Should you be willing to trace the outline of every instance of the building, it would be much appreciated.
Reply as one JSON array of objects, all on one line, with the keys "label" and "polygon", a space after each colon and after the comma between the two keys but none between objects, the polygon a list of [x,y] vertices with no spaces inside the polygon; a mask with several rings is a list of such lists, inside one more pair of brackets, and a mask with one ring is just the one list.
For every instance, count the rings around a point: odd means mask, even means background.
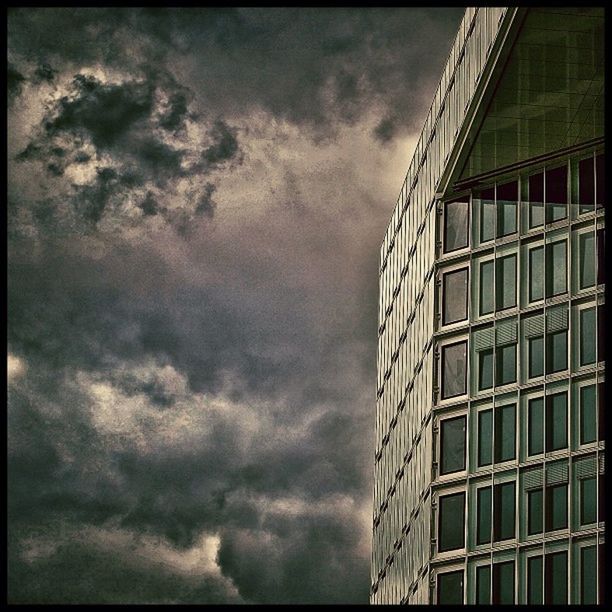
[{"label": "building", "polygon": [[604,13],[602,8],[468,8],[462,20],[381,247],[371,603],[594,603],[603,599],[604,367],[603,337],[605,202],[604,151]]}]

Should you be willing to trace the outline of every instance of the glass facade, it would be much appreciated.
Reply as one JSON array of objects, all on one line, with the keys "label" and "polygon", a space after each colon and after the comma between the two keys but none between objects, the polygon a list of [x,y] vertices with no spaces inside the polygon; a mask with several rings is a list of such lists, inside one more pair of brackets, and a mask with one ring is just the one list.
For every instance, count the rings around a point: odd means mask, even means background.
[{"label": "glass facade", "polygon": [[[598,96],[582,89],[585,69],[602,97],[598,69],[603,65],[603,11],[599,9],[528,9],[467,8],[381,249],[371,603],[600,603],[603,575],[605,444],[603,439],[605,366],[603,346],[605,191],[603,131]],[[554,66],[558,54],[568,66],[564,79]],[[558,105],[576,106],[573,113],[559,113]],[[555,23],[558,36],[543,30]],[[514,107],[530,109],[516,118]],[[590,114],[582,106],[592,102]]]}]

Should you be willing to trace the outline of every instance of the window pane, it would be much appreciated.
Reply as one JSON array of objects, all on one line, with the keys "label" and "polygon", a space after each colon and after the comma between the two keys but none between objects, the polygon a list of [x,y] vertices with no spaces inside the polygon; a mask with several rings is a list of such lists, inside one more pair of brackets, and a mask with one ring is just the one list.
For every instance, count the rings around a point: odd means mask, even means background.
[{"label": "window pane", "polygon": [[480,241],[483,242],[493,239],[495,236],[495,210],[494,191],[492,188],[481,191],[480,194]]},{"label": "window pane", "polygon": [[595,307],[580,310],[580,365],[586,365],[595,363],[596,316]]},{"label": "window pane", "polygon": [[497,213],[498,229],[497,236],[503,236],[516,232],[517,228],[516,220],[517,216],[518,186],[518,181],[513,181],[502,185],[498,185],[497,190]]},{"label": "window pane", "polygon": [[605,317],[603,307],[602,305],[597,305],[597,353],[598,361],[605,361]]},{"label": "window pane", "polygon": [[529,354],[529,377],[531,378],[544,375],[544,343],[543,336],[536,336],[538,337],[529,338],[528,342]]},{"label": "window pane", "polygon": [[494,278],[493,280],[494,264],[493,260],[480,263],[480,288],[479,304],[480,315],[484,315],[493,312],[494,307],[493,292]]},{"label": "window pane", "polygon": [[550,170],[546,169],[546,222],[552,222],[565,218],[567,215],[567,165]]},{"label": "window pane", "polygon": [[493,604],[514,604],[514,561],[493,564]]},{"label": "window pane", "polygon": [[567,528],[567,484],[562,485],[546,487],[546,530],[551,531],[559,529]]},{"label": "window pane", "polygon": [[529,301],[532,302],[538,300],[543,299],[544,295],[544,247],[538,247],[530,250],[529,253]]},{"label": "window pane", "polygon": [[595,232],[579,234],[579,272],[580,290],[595,285]]},{"label": "window pane", "polygon": [[605,282],[605,228],[597,229],[597,283],[601,284]]},{"label": "window pane", "polygon": [[448,398],[465,393],[466,385],[466,342],[460,342],[454,344],[443,346],[443,398]]},{"label": "window pane", "polygon": [[544,449],[544,403],[543,398],[534,398],[529,401],[528,406],[528,454],[531,455],[542,453]]},{"label": "window pane", "polygon": [[497,280],[496,285],[497,309],[503,309],[512,307],[516,305],[516,255],[511,255],[497,259]]},{"label": "window pane", "polygon": [[444,306],[443,313],[443,324],[449,324],[458,321],[463,320],[467,318],[467,297],[468,273],[467,268],[447,273],[443,275],[443,302]]},{"label": "window pane", "polygon": [[492,410],[483,410],[478,413],[478,466],[490,465],[492,462],[492,445],[493,423]]},{"label": "window pane", "polygon": [[548,452],[561,449],[567,447],[567,394],[563,392],[546,397],[546,449]]},{"label": "window pane", "polygon": [[478,353],[479,357],[478,384],[479,391],[491,388],[493,385],[493,350],[483,350]]},{"label": "window pane", "polygon": [[528,504],[528,534],[530,535],[540,533],[543,531],[543,493],[542,489],[534,489],[527,492]]},{"label": "window pane", "polygon": [[497,541],[515,537],[515,484],[512,482],[495,485],[494,496],[494,540]]},{"label": "window pane", "polygon": [[588,478],[580,480],[580,524],[583,525],[594,523],[597,521],[597,483],[596,478]]},{"label": "window pane", "polygon": [[567,604],[567,591],[568,587],[567,564],[567,552],[559,552],[546,555],[545,562],[545,578],[546,592],[545,604]]},{"label": "window pane", "polygon": [[547,297],[561,294],[567,292],[566,250],[566,240],[556,242],[546,245],[546,255],[547,261],[546,270],[547,292],[546,290]]},{"label": "window pane", "polygon": [[605,517],[605,502],[606,498],[605,479],[605,473],[600,473],[598,480],[598,494],[597,498],[598,502],[598,512],[599,518],[602,522]]},{"label": "window pane", "polygon": [[597,399],[598,411],[598,427],[599,439],[605,439],[605,383],[598,383],[598,395]]},{"label": "window pane", "polygon": [[466,417],[463,416],[445,420],[441,422],[441,474],[451,473],[465,469],[465,453]]},{"label": "window pane", "polygon": [[476,567],[476,604],[491,604],[491,574],[489,565],[485,565]]},{"label": "window pane", "polygon": [[463,604],[463,570],[437,574],[437,598],[438,604]]},{"label": "window pane", "polygon": [[440,503],[439,508],[439,551],[446,551],[464,547],[464,493],[457,494],[442,496],[439,499]]},{"label": "window pane", "polygon": [[532,228],[542,225],[544,221],[543,206],[543,197],[544,177],[542,172],[529,177],[529,222],[529,227]]},{"label": "window pane", "polygon": [[515,405],[512,404],[504,406],[496,407],[495,412],[495,461],[500,462],[514,459],[515,455],[516,438],[515,425]]},{"label": "window pane", "polygon": [[597,604],[597,551],[596,546],[585,546],[580,549],[580,604]]},{"label": "window pane", "polygon": [[547,373],[553,373],[567,369],[567,331],[559,331],[561,332],[549,333],[547,336],[547,352],[546,356],[547,368]]},{"label": "window pane", "polygon": [[596,168],[597,179],[596,186],[596,194],[597,206],[605,207],[605,154],[604,153],[597,155],[595,160]]},{"label": "window pane", "polygon": [[588,385],[580,388],[580,444],[584,444],[596,441],[596,390],[595,385]]},{"label": "window pane", "polygon": [[527,604],[543,604],[543,567],[542,556],[533,556],[528,558],[528,587]]},{"label": "window pane", "polygon": [[579,210],[580,214],[592,211],[594,207],[594,180],[593,157],[590,157],[579,161],[578,166],[578,183],[579,202],[580,206]]},{"label": "window pane", "polygon": [[468,243],[468,211],[469,203],[466,201],[457,201],[455,202],[449,202],[445,203],[445,252],[449,252],[461,248],[466,247]]},{"label": "window pane", "polygon": [[492,514],[491,495],[491,486],[477,489],[477,544],[484,544],[491,541],[491,518]]},{"label": "window pane", "polygon": [[511,345],[498,346],[496,350],[497,359],[496,382],[498,386],[508,384],[516,381],[516,344],[509,344]]}]

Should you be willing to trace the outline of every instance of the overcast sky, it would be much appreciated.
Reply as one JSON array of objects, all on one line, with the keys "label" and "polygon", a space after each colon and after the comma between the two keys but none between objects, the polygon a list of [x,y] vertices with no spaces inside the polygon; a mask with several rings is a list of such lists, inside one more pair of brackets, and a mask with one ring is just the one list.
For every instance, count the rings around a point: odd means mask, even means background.
[{"label": "overcast sky", "polygon": [[364,603],[368,600],[372,518],[378,249],[461,16],[463,9],[295,9],[202,10],[21,9],[8,12],[8,152],[9,600],[15,602]]}]

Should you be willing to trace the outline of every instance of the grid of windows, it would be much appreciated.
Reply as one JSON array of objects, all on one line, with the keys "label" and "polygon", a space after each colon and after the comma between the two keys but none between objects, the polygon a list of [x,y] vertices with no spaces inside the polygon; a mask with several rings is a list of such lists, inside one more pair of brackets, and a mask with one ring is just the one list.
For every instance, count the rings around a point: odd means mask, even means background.
[{"label": "grid of windows", "polygon": [[[486,137],[478,135],[478,160],[459,171],[464,187],[437,185],[468,105],[475,80],[464,92],[466,75],[478,79],[477,49],[487,50],[505,17],[515,10],[468,9],[381,248],[375,498],[372,603],[587,603],[601,600],[604,499],[604,354],[603,317],[605,172],[601,143],[519,167],[474,178],[465,168],[492,165],[485,159]],[[515,145],[501,127],[492,132],[492,155],[501,159]],[[544,137],[552,122],[527,119],[529,134],[542,128]],[[573,532],[580,533],[580,541],[568,540]]]}]

